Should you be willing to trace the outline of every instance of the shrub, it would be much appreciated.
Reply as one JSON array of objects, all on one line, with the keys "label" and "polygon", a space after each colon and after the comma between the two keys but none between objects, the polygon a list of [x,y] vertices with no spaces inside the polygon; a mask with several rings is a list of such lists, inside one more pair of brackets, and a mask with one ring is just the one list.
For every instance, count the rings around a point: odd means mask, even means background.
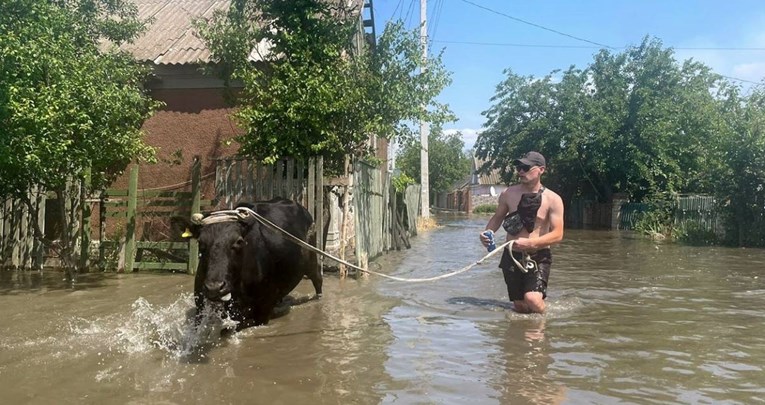
[{"label": "shrub", "polygon": [[493,214],[496,210],[498,205],[494,204],[486,204],[482,205],[476,206],[472,213],[491,213]]},{"label": "shrub", "polygon": [[710,245],[714,245],[718,243],[718,238],[714,231],[707,229],[699,223],[690,221],[681,222],[681,223],[673,229],[673,234],[674,240],[685,244],[697,246]]}]

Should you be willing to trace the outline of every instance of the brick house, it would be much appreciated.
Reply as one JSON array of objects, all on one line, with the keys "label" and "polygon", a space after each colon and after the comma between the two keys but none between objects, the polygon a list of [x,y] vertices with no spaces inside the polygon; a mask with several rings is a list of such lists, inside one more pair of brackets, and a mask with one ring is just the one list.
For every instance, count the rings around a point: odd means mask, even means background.
[{"label": "brick house", "polygon": [[[212,16],[215,10],[226,10],[229,6],[230,0],[133,0],[141,19],[151,19],[148,29],[132,43],[124,45],[123,49],[130,52],[137,60],[151,66],[153,73],[151,79],[145,85],[154,99],[164,102],[165,106],[143,124],[146,144],[158,149],[157,164],[140,164],[139,189],[164,188],[176,190],[187,190],[194,157],[199,156],[202,163],[203,187],[203,199],[214,198],[214,175],[216,159],[235,154],[238,149],[237,143],[225,144],[241,132],[231,114],[235,110],[224,100],[224,85],[221,79],[203,73],[202,68],[211,67],[211,56],[203,41],[194,34],[193,22],[196,18]],[[382,161],[387,161],[388,145],[386,140],[374,139],[377,149],[377,155]],[[364,31],[364,27],[370,25],[370,17],[361,13],[359,28],[360,38],[371,33]],[[371,8],[370,0],[351,0],[363,11]],[[251,60],[257,64],[266,48],[252,50]],[[123,188],[127,183],[127,175],[123,175],[113,186]]]}]

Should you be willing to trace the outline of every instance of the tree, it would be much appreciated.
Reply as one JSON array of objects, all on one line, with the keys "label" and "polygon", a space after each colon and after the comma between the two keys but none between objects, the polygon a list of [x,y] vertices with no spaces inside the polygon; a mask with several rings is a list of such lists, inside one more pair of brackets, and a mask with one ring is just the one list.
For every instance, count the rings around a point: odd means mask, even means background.
[{"label": "tree", "polygon": [[[198,23],[200,35],[207,43],[226,80],[239,80],[243,86],[235,98],[239,108],[235,116],[246,132],[236,140],[241,144],[240,153],[268,163],[285,156],[304,157],[321,155],[327,157],[330,167],[338,168],[346,154],[363,156],[371,152],[368,140],[370,134],[390,139],[411,137],[412,133],[405,122],[422,119],[433,122],[443,121],[450,116],[447,108],[435,101],[435,97],[450,81],[439,57],[430,58],[425,73],[415,73],[422,63],[419,53],[419,38],[415,32],[405,32],[401,23],[387,25],[375,49],[369,49],[366,41],[352,42],[359,29],[358,10],[346,9],[341,3],[318,0],[277,0],[252,2],[234,1],[230,9]],[[259,54],[262,64],[253,63],[250,57],[252,49],[269,49]]]},{"label": "tree", "polygon": [[[134,62],[131,56],[114,50],[101,52],[99,45],[104,41],[116,45],[129,40],[139,33],[143,25],[138,19],[135,7],[123,0],[83,0],[61,1],[35,0],[7,0],[0,3],[0,196],[22,199],[33,209],[28,199],[28,192],[33,186],[56,192],[64,200],[67,181],[82,178],[89,172],[95,187],[101,187],[113,180],[132,159],[151,158],[153,150],[143,143],[140,127],[157,104],[146,95],[141,87],[146,70]],[[70,241],[64,241],[64,250],[71,247]],[[36,237],[42,240],[42,233],[36,228]]]},{"label": "tree", "polygon": [[[464,144],[461,133],[446,134],[438,127],[434,127],[429,135],[428,141],[429,151],[428,157],[430,172],[430,181],[432,192],[451,192],[456,183],[467,178],[470,174],[470,158],[463,153]],[[414,140],[402,146],[397,156],[397,165],[403,173],[412,178],[420,178],[420,153],[421,145],[418,140]]]},{"label": "tree", "polygon": [[669,208],[679,193],[714,193],[722,203],[720,209],[731,242],[740,245],[765,245],[765,218],[763,214],[765,195],[765,92],[760,85],[752,87],[748,96],[744,96],[740,87],[732,84],[703,64],[693,60],[677,61],[671,48],[664,48],[659,40],[647,38],[642,43],[617,54],[602,49],[585,69],[570,68],[561,74],[559,82],[552,79],[561,72],[555,71],[541,79],[519,76],[508,70],[506,79],[498,85],[492,106],[483,113],[486,117],[485,130],[476,141],[477,155],[494,162],[488,167],[507,168],[515,157],[533,148],[544,153],[549,163],[545,182],[561,192],[565,200],[582,195],[608,201],[614,193],[625,193],[634,201],[650,202],[667,209],[664,215],[657,215],[665,229],[673,229]]},{"label": "tree", "polygon": [[710,161],[713,172],[712,179],[716,196],[721,201],[724,224],[728,231],[728,242],[740,246],[765,246],[765,91],[759,86],[753,88],[749,96],[743,96],[739,86],[725,86],[723,89],[726,97],[721,100],[721,107],[724,117],[716,142],[710,145],[717,153],[719,160]]},{"label": "tree", "polygon": [[708,179],[710,151],[706,147],[714,138],[720,117],[714,92],[722,82],[721,78],[701,63],[690,61],[679,64],[674,58],[672,49],[663,48],[660,41],[647,38],[641,44],[616,54],[603,49],[585,70],[570,67],[556,84],[553,80],[556,71],[538,81],[532,77],[521,77],[508,70],[507,79],[500,84],[492,100],[495,104],[484,113],[487,118],[484,131],[477,141],[477,155],[494,160],[494,167],[506,167],[520,154],[533,149],[542,151],[551,163],[547,182],[569,196],[585,194],[596,196],[603,201],[609,200],[614,193],[627,193],[636,201],[680,192],[708,190],[711,184]]},{"label": "tree", "polygon": [[554,109],[554,87],[551,74],[537,81],[532,77],[521,77],[507,68],[504,72],[508,77],[497,86],[496,94],[491,99],[495,104],[482,114],[486,117],[485,129],[479,136],[476,143],[476,156],[492,162],[482,170],[488,171],[497,167],[506,181],[510,181],[512,175],[510,163],[524,152],[531,150],[547,151],[543,144],[556,137],[551,129],[557,119]]}]

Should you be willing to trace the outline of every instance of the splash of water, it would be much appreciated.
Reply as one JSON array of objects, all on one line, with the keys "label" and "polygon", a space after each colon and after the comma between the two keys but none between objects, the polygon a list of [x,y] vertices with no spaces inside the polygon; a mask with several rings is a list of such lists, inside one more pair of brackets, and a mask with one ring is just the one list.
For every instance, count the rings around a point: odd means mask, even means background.
[{"label": "splash of water", "polygon": [[237,323],[223,315],[221,307],[207,305],[197,318],[192,293],[183,294],[172,303],[166,306],[155,306],[141,296],[132,303],[132,312],[127,316],[116,320],[102,319],[91,321],[76,319],[70,322],[70,329],[74,335],[88,337],[100,340],[106,336],[108,350],[128,354],[145,353],[158,349],[176,358],[191,355],[199,346],[219,343],[222,329],[235,329]]}]

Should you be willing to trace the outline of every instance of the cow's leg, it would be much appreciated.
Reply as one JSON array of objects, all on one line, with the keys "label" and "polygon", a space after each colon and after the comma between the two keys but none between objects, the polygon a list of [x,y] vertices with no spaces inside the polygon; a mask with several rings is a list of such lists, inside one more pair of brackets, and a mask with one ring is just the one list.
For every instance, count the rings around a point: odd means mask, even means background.
[{"label": "cow's leg", "polygon": [[[318,261],[318,254],[312,251],[303,250],[304,255],[302,259],[303,260],[305,275],[307,277],[312,281],[316,294],[315,298],[319,299],[322,295],[322,287],[323,281]],[[306,240],[310,245],[315,246],[317,245],[316,241],[315,224],[309,228]]]},{"label": "cow's leg", "polygon": [[273,308],[271,312],[270,317],[272,319],[278,318],[286,315],[290,312],[291,308],[291,306],[289,302],[285,302],[283,301]]},{"label": "cow's leg", "polygon": [[322,296],[322,289],[323,279],[321,274],[321,270],[318,263],[317,254],[313,252],[309,252],[309,261],[308,268],[307,277],[311,280],[315,290],[317,299]]}]

